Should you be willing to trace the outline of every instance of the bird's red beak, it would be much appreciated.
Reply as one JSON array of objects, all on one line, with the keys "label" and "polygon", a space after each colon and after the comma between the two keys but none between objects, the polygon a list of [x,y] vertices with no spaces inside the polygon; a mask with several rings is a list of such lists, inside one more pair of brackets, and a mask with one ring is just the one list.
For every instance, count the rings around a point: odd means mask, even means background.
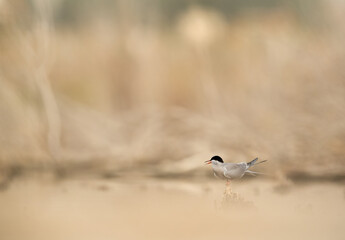
[{"label": "bird's red beak", "polygon": [[207,160],[206,162],[205,160],[205,164],[211,164],[213,162],[211,160]]}]

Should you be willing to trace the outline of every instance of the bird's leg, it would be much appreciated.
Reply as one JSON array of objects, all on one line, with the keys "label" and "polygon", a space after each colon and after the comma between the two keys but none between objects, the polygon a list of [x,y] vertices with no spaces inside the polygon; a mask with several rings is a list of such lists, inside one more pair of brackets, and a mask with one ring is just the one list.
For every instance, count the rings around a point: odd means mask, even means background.
[{"label": "bird's leg", "polygon": [[226,186],[230,186],[230,180],[228,178],[226,181]]},{"label": "bird's leg", "polygon": [[231,196],[232,194],[231,186],[230,183],[230,179],[227,179],[226,184],[226,186],[224,194],[226,196]]}]

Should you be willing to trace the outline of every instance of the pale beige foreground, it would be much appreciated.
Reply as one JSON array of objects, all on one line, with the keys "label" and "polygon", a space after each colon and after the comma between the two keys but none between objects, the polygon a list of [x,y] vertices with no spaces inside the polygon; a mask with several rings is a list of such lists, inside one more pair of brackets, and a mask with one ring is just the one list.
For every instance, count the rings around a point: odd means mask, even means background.
[{"label": "pale beige foreground", "polygon": [[249,208],[239,205],[225,209],[219,207],[224,186],[222,182],[189,181],[142,179],[136,182],[124,180],[101,181],[97,180],[70,180],[56,183],[52,182],[41,184],[39,180],[19,180],[13,183],[10,188],[0,193],[0,239],[7,240],[40,240],[46,239],[55,240],[80,239],[84,240],[137,239],[276,239],[344,239],[345,233],[344,223],[345,219],[345,194],[343,186],[335,184],[317,184],[301,186],[292,186],[286,193],[279,193],[274,190],[274,183],[260,180],[233,184],[233,189],[246,201],[252,204]]}]

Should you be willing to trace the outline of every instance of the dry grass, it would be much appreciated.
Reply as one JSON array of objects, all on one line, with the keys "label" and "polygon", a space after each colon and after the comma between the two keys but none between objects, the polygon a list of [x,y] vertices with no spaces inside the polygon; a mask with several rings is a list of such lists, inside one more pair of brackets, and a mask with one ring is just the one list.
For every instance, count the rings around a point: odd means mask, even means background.
[{"label": "dry grass", "polygon": [[25,1],[1,1],[0,70],[0,166],[4,169],[15,166],[36,167],[46,169],[57,163],[68,168],[69,164],[84,163],[90,164],[90,168],[117,172],[130,171],[137,172],[135,166],[141,166],[149,175],[170,176],[202,170],[198,168],[204,160],[217,153],[229,161],[246,161],[258,156],[271,161],[264,167],[283,179],[286,173],[298,171],[316,176],[344,175],[345,133],[344,109],[345,105],[344,59],[345,55],[343,43],[345,39],[344,17],[341,13],[345,4],[323,2],[324,18],[314,25],[306,25],[287,9],[277,8],[268,11],[238,15],[229,21],[215,10],[198,7],[188,8],[168,26],[150,23],[142,24],[123,1],[121,13],[114,20],[99,15],[74,28],[61,27],[54,22],[54,13],[59,5],[58,1],[34,1],[35,15],[29,9]]}]

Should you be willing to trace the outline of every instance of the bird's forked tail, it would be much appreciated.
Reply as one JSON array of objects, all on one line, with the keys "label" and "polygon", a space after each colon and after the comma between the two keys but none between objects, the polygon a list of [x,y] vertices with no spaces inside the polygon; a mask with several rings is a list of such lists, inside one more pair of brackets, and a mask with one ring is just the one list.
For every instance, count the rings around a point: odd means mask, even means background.
[{"label": "bird's forked tail", "polygon": [[255,159],[247,163],[247,169],[253,166],[254,165],[255,165],[268,161],[266,160],[262,160],[264,161],[257,162],[258,158],[255,158]]},{"label": "bird's forked tail", "polygon": [[258,175],[259,174],[264,174],[262,173],[256,172],[248,170],[248,169],[254,165],[255,165],[266,162],[268,160],[262,160],[264,161],[257,162],[258,158],[255,158],[255,159],[247,163],[247,168],[245,172],[250,174],[254,176]]}]

